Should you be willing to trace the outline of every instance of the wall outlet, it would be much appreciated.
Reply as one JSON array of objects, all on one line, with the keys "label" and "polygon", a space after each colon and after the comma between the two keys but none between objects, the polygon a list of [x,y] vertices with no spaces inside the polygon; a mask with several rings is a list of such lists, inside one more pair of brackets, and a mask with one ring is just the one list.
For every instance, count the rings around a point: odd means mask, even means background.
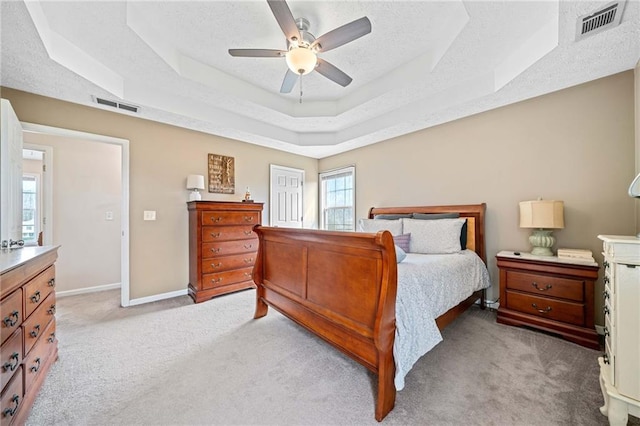
[{"label": "wall outlet", "polygon": [[156,219],[156,211],[144,211],[143,218],[143,220],[148,221],[155,221]]},{"label": "wall outlet", "polygon": [[114,217],[113,213],[112,211],[109,211],[105,212],[105,220],[110,221],[112,221]]}]

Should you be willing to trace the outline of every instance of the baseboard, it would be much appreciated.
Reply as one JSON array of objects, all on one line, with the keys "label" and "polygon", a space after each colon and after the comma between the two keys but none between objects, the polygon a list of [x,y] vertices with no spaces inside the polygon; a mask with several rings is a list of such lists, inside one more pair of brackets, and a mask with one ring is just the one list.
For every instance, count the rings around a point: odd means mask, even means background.
[{"label": "baseboard", "polygon": [[184,290],[180,290],[154,295],[130,300],[128,306],[133,306],[162,300],[182,296],[187,294],[187,289],[182,289]]},{"label": "baseboard", "polygon": [[91,293],[117,289],[121,288],[121,283],[115,283],[109,284],[96,286],[64,291],[56,291],[56,298],[66,297],[75,295]]}]

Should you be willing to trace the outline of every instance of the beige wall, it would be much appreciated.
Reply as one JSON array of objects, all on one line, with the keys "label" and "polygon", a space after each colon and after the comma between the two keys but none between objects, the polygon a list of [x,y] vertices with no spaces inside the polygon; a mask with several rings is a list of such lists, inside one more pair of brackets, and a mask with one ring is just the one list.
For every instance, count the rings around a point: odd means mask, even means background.
[{"label": "beige wall", "polygon": [[[320,171],[352,164],[356,166],[357,194],[356,205],[357,217],[365,217],[370,206],[434,205],[487,203],[486,231],[488,260],[494,287],[489,297],[498,297],[498,276],[494,255],[501,250],[531,251],[528,241],[529,230],[518,228],[518,202],[540,197],[565,201],[565,228],[554,232],[557,239],[556,247],[588,248],[593,251],[598,262],[602,262],[599,234],[616,234],[629,235],[634,232],[634,208],[632,199],[627,196],[627,188],[634,174],[633,70],[606,78],[473,116],[318,161]],[[601,285],[600,281],[596,290],[600,295]]]},{"label": "beige wall", "polygon": [[[317,223],[317,160],[241,142],[120,114],[74,104],[10,89],[2,88],[2,97],[9,100],[21,121],[126,139],[130,141],[130,286],[131,298],[135,299],[185,289],[188,282],[187,191],[185,187],[187,174],[207,174],[207,153],[214,153],[235,157],[236,195],[203,194],[203,200],[241,200],[246,186],[251,188],[253,200],[264,201],[263,223],[268,224],[269,164],[276,164],[305,170],[305,227],[314,227]],[[143,210],[156,210],[157,221],[143,221]]]},{"label": "beige wall", "polygon": [[[61,246],[58,252],[59,258],[56,264],[56,291],[67,291],[120,283],[121,271],[121,240],[120,236],[121,224],[120,208],[121,204],[121,146],[66,137],[24,132],[24,143],[53,147],[52,175],[53,181],[52,207],[53,223],[53,244]],[[106,212],[112,212],[114,220],[106,220]]]}]

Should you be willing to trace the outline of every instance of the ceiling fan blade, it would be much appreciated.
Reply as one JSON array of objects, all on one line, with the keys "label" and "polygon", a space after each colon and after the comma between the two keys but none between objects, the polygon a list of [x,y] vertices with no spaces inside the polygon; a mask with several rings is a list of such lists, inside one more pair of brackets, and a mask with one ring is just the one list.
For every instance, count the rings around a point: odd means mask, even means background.
[{"label": "ceiling fan blade", "polygon": [[273,49],[229,49],[228,51],[231,56],[238,57],[282,57],[287,53],[284,51]]},{"label": "ceiling fan blade", "polygon": [[367,16],[359,19],[335,29],[319,37],[312,43],[311,48],[318,47],[318,51],[325,52],[338,47],[363,36],[371,32],[371,24]]},{"label": "ceiling fan blade", "polygon": [[315,70],[327,78],[331,80],[344,87],[348,85],[352,82],[352,78],[342,71],[330,63],[318,57],[317,64]]},{"label": "ceiling fan blade", "polygon": [[267,0],[269,6],[274,16],[286,37],[290,41],[297,40],[301,40],[300,33],[290,9],[285,0]]},{"label": "ceiling fan blade", "polygon": [[290,93],[295,85],[298,79],[299,75],[295,73],[289,69],[287,69],[287,73],[285,75],[280,91],[280,93]]}]

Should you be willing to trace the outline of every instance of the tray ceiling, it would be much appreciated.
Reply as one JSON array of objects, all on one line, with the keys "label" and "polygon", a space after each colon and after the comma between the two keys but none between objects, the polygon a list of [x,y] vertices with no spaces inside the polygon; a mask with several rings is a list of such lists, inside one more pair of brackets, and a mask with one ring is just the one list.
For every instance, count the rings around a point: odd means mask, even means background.
[{"label": "tray ceiling", "polygon": [[[228,48],[286,49],[286,40],[266,1],[258,1],[66,2],[1,2],[2,43],[1,84],[7,87],[253,143],[316,158],[328,156],[634,68],[640,57],[640,2],[622,2],[623,17],[620,25],[576,41],[576,28],[579,18],[603,8],[612,2],[564,1],[288,1],[293,16],[307,18],[316,37],[365,15],[372,23],[372,33],[319,56],[351,75],[353,82],[344,88],[313,72],[303,78],[302,104],[298,84],[289,95],[278,93],[287,68],[284,58],[231,58]],[[137,114],[96,104],[95,97],[140,107]]]}]

